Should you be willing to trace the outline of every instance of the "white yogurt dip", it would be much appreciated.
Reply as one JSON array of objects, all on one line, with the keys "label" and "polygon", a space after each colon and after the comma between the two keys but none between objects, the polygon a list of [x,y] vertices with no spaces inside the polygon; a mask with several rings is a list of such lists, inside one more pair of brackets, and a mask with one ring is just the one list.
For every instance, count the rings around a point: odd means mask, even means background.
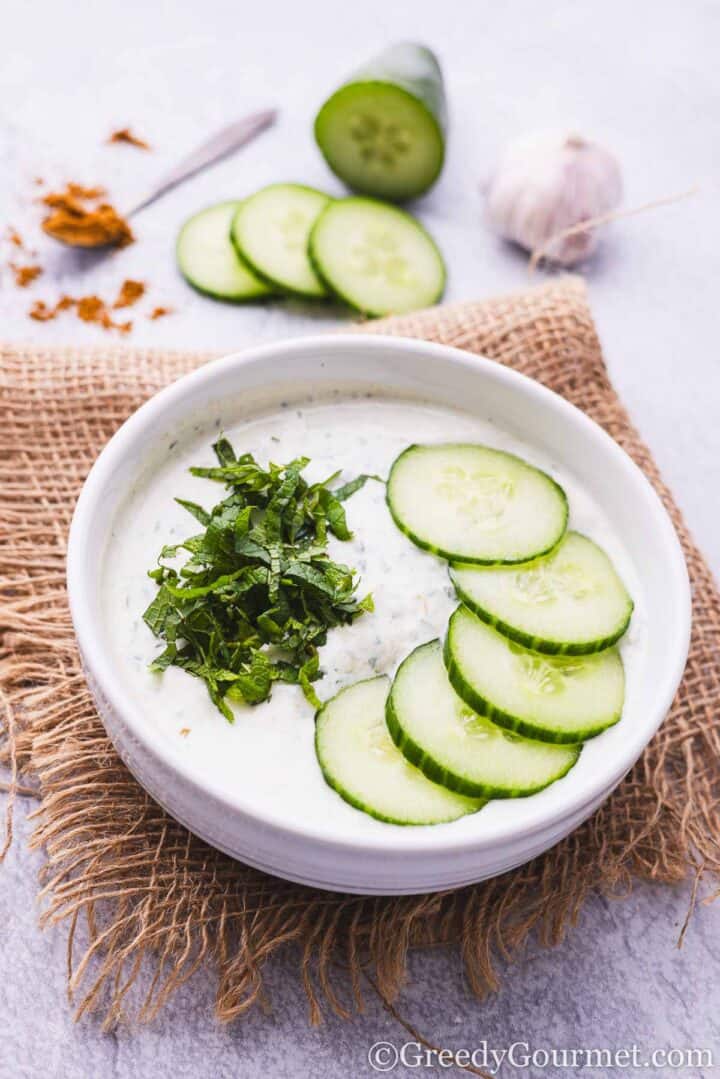
[{"label": "white yogurt dip", "polygon": [[[270,701],[254,707],[232,705],[236,721],[229,725],[209,699],[204,682],[175,667],[154,675],[147,666],[164,647],[141,619],[158,586],[147,576],[163,544],[176,542],[198,530],[190,515],[173,501],[177,495],[210,508],[226,494],[221,485],[189,475],[188,466],[216,464],[210,445],[217,433],[210,422],[186,437],[166,441],[163,457],[149,466],[115,519],[102,570],[102,597],[105,623],[116,662],[148,723],[161,731],[221,792],[242,793],[244,803],[260,816],[269,809],[296,825],[334,834],[365,833],[396,827],[378,822],[347,805],[324,782],[313,752],[313,710],[298,687],[276,684]],[[414,401],[367,395],[285,403],[235,423],[223,416],[224,432],[238,453],[251,452],[263,466],[270,460],[283,464],[302,454],[312,459],[304,476],[312,483],[342,468],[342,482],[364,472],[386,476],[396,455],[413,442],[476,441],[518,454],[549,473],[566,489],[570,505],[570,527],[586,534],[607,551],[637,604],[630,630],[620,645],[627,676],[627,697],[632,695],[644,635],[642,598],[632,564],[605,517],[567,468],[493,425],[467,413]],[[354,537],[350,542],[330,541],[330,555],[360,572],[359,596],[372,592],[376,611],[361,616],[353,625],[331,630],[320,656],[324,678],[314,685],[320,699],[331,697],[342,685],[380,673],[391,674],[413,647],[444,634],[448,617],[457,604],[444,562],[415,547],[395,526],[386,507],[384,485],[371,480],[344,505]],[[524,799],[492,803],[480,813],[442,828],[481,830],[484,814],[513,813],[521,820],[532,820],[532,803],[547,792]],[[592,769],[593,743],[588,743],[576,768],[561,783],[574,782],[573,773]]]}]

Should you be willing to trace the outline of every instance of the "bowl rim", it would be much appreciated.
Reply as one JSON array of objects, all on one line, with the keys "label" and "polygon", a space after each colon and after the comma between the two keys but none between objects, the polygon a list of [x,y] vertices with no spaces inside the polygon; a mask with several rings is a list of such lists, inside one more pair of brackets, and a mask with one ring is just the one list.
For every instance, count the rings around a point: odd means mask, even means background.
[{"label": "bowl rim", "polygon": [[[495,360],[451,346],[407,337],[378,334],[328,333],[291,338],[254,346],[214,359],[171,383],[149,398],[121,425],[96,458],[78,497],[71,523],[67,549],[67,588],[70,611],[83,662],[103,697],[132,733],[133,741],[162,766],[175,771],[194,794],[210,798],[223,809],[244,815],[246,822],[327,848],[351,850],[369,855],[479,852],[493,849],[511,839],[531,837],[574,816],[604,792],[609,793],[634,764],[667,715],[684,671],[690,642],[691,620],[691,592],[687,569],[679,538],[658,493],[640,468],[604,429],[577,407],[541,383]],[[645,497],[645,509],[653,514],[656,535],[667,567],[667,586],[670,603],[677,612],[671,644],[672,661],[666,664],[654,688],[655,709],[649,711],[653,721],[631,730],[612,768],[599,769],[585,789],[568,797],[561,807],[540,805],[532,824],[519,828],[498,820],[486,834],[455,836],[445,828],[391,829],[376,836],[348,835],[340,839],[295,823],[270,810],[259,813],[239,797],[202,780],[198,773],[162,733],[145,721],[142,708],[125,693],[120,672],[114,668],[109,648],[101,647],[102,636],[93,612],[92,562],[87,552],[95,515],[102,510],[103,489],[136,441],[159,424],[166,411],[189,394],[241,367],[265,363],[274,356],[312,352],[322,357],[348,345],[355,349],[417,354],[487,376],[533,397],[539,406],[552,408],[610,455]]]}]

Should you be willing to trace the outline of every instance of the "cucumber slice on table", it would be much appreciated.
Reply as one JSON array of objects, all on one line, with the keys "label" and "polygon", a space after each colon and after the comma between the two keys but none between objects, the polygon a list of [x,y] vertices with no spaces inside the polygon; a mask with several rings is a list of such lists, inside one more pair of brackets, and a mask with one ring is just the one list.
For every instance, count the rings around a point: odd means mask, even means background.
[{"label": "cucumber slice on table", "polygon": [[176,247],[176,255],[179,269],[188,282],[199,291],[218,299],[234,301],[248,300],[269,296],[273,290],[256,276],[238,256],[230,240],[230,229],[231,223],[241,203],[237,201],[228,201],[210,207],[194,215],[183,226],[179,234]]},{"label": "cucumber slice on table", "polygon": [[342,690],[319,710],[316,717],[315,747],[319,765],[327,782],[351,805],[383,821],[404,825],[441,823],[454,820],[480,808],[484,803],[447,790],[430,781],[417,769],[408,763],[392,741],[385,722],[385,709],[390,680],[382,676],[356,683]]},{"label": "cucumber slice on table", "polygon": [[624,698],[624,670],[618,650],[614,648],[586,656],[570,657],[542,655],[506,639],[462,606],[450,618],[443,655],[449,679],[458,694],[470,707],[499,725],[527,737],[554,743],[578,743],[596,735],[620,719]]},{"label": "cucumber slice on table", "polygon": [[416,649],[403,661],[396,674],[388,700],[386,711],[387,724],[393,740],[407,759],[432,780],[465,795],[488,798],[525,796],[537,792],[567,773],[579,757],[580,747],[555,745],[526,739],[497,726],[468,707],[451,686],[444,666],[441,643],[435,640]]},{"label": "cucumber slice on table", "polygon": [[366,314],[376,316],[405,312],[431,305],[439,299],[444,289],[446,273],[442,257],[435,243],[420,223],[401,209],[372,199],[351,197],[331,202],[317,219],[310,236],[309,254],[317,272],[331,290],[353,307]]},{"label": "cucumber slice on table", "polygon": [[387,485],[387,503],[395,523],[417,545],[451,561],[492,565],[523,563],[549,552],[564,535],[569,508],[564,491],[551,477],[513,455],[477,444],[410,445],[393,463]]},{"label": "cucumber slice on table", "polygon": [[450,576],[460,600],[479,617],[507,637],[536,651],[551,654],[579,655],[603,650],[620,639],[628,627],[633,609],[633,602],[605,552],[589,539],[576,532],[568,532],[557,547],[547,556],[526,566],[490,568],[457,565],[450,568]]},{"label": "cucumber slice on table", "polygon": [[444,157],[446,110],[442,73],[436,57],[428,48],[412,43],[401,43],[388,48],[351,76],[322,106],[315,120],[315,138],[330,168],[355,191],[392,200],[402,200],[420,195],[434,183],[441,171]]},{"label": "cucumber slice on table", "polygon": [[262,189],[242,202],[232,221],[231,238],[239,255],[248,265],[253,272],[278,290],[311,298],[326,297],[327,290],[315,272],[307,254],[308,237],[315,220],[331,200],[323,193],[312,188],[294,184],[274,184]]}]

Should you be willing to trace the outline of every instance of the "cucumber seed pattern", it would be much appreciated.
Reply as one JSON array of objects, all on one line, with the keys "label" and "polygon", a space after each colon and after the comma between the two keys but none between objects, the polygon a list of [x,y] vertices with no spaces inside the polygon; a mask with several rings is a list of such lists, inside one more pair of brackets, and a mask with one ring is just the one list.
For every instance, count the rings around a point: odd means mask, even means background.
[{"label": "cucumber seed pattern", "polygon": [[353,272],[369,277],[380,277],[389,284],[404,287],[413,287],[416,283],[408,261],[400,252],[400,246],[396,238],[389,229],[368,227],[364,231],[361,239],[352,246],[350,254]]},{"label": "cucumber seed pattern", "polygon": [[551,556],[546,562],[539,563],[536,567],[517,575],[514,581],[513,595],[518,601],[533,605],[553,603],[564,595],[576,600],[585,599],[597,591],[597,585],[580,565],[570,563],[560,564]]},{"label": "cucumber seed pattern", "polygon": [[481,716],[462,703],[458,701],[457,712],[459,723],[457,731],[476,742],[486,741],[497,737],[499,733],[508,741],[520,742],[522,737],[512,732],[499,728],[489,720]]},{"label": "cucumber seed pattern", "polygon": [[307,229],[315,215],[309,215],[296,208],[289,208],[283,216],[276,219],[276,225],[283,238],[284,247],[289,251],[305,250],[307,242]]},{"label": "cucumber seed pattern", "polygon": [[360,157],[367,163],[379,162],[386,166],[395,166],[398,157],[406,156],[411,147],[411,132],[394,122],[384,123],[375,115],[364,113],[355,113],[350,120],[349,129],[351,139],[358,144]]},{"label": "cucumber seed pattern", "polygon": [[454,505],[456,512],[475,528],[485,531],[493,531],[501,526],[503,517],[514,492],[514,485],[510,477],[478,471],[469,472],[460,466],[449,466],[442,471],[443,479],[434,487],[437,494]]},{"label": "cucumber seed pattern", "polygon": [[563,693],[566,683],[585,670],[583,663],[563,658],[550,658],[527,652],[523,647],[510,643],[508,648],[515,654],[519,675],[524,689],[531,693],[546,695]]}]

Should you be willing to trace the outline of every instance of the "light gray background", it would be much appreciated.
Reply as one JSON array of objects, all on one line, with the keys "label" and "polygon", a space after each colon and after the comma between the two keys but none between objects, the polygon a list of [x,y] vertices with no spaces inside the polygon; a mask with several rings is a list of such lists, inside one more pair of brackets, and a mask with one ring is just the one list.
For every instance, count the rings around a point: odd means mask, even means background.
[{"label": "light gray background", "polygon": [[[623,164],[628,207],[702,184],[694,199],[616,224],[585,274],[613,380],[654,452],[714,570],[720,570],[717,494],[720,480],[720,364],[718,354],[718,167],[720,163],[720,5],[709,0],[576,2],[383,0],[241,3],[224,0],[107,3],[6,2],[0,72],[0,203],[3,219],[37,242],[47,274],[30,290],[21,293],[4,272],[0,289],[0,337],[49,343],[106,340],[100,332],[71,318],[40,326],[25,317],[31,299],[55,299],[60,291],[112,293],[125,275],[147,279],[151,292],[137,315],[133,343],[228,349],[345,323],[343,313],[292,305],[244,308],[220,306],[193,294],[176,275],[171,249],[179,221],[204,205],[283,178],[339,189],[309,137],[311,117],[323,96],[349,68],[392,39],[414,37],[437,48],[446,71],[452,119],[447,166],[439,185],[417,208],[448,256],[451,299],[480,297],[526,284],[525,262],[490,236],[482,220],[480,186],[504,140],[537,127],[572,127],[612,146]],[[440,950],[414,957],[401,1006],[405,1015],[443,1045],[505,1047],[517,1040],[542,1048],[583,1046],[712,1047],[720,1064],[718,912],[699,908],[682,951],[675,944],[688,902],[688,889],[643,886],[621,904],[592,900],[561,949],[546,954],[535,948],[505,974],[501,993],[481,1004],[470,995],[454,955]],[[18,839],[0,876],[0,923],[6,927],[0,952],[0,1076],[126,1077],[368,1075],[367,1048],[381,1038],[400,1045],[408,1036],[370,999],[365,1017],[309,1029],[291,955],[268,971],[274,1010],[220,1029],[211,1017],[212,978],[202,975],[180,994],[153,1027],[103,1035],[92,1019],[74,1027],[64,993],[64,930],[37,931],[36,874],[42,860],[23,849],[30,826],[18,811]],[[138,243],[108,260],[51,250],[36,229],[40,211],[27,199],[30,179],[104,181],[119,205],[130,204],[157,175],[212,129],[256,106],[280,105],[282,122],[241,155],[180,189],[137,221]],[[153,143],[154,154],[102,144],[111,129],[129,124]],[[173,304],[175,316],[153,323],[145,316],[156,303]],[[424,1069],[398,1068],[394,1074],[422,1074]],[[523,1074],[567,1075],[552,1068]],[[679,1075],[712,1074],[687,1067]]]}]

